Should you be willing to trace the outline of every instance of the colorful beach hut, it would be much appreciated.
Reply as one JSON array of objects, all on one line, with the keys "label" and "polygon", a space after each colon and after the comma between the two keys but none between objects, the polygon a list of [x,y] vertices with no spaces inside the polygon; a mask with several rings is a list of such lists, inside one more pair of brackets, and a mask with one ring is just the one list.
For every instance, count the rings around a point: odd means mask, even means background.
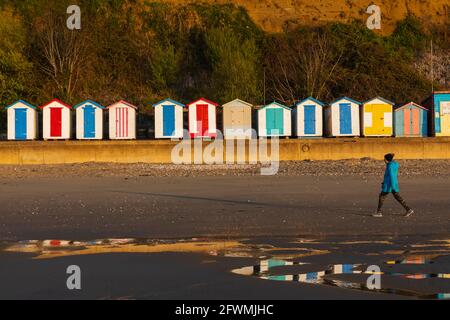
[{"label": "colorful beach hut", "polygon": [[259,136],[263,137],[286,136],[291,136],[292,132],[291,125],[291,108],[276,102],[274,102],[262,107],[258,111],[258,132]]},{"label": "colorful beach hut", "polygon": [[153,105],[154,109],[155,133],[155,139],[172,138],[183,138],[183,117],[184,105],[178,102],[171,99],[166,99]]},{"label": "colorful beach hut", "polygon": [[66,140],[70,139],[72,134],[71,132],[72,128],[71,121],[71,106],[57,99],[54,99],[40,107],[42,110],[43,116],[43,140]]},{"label": "colorful beach hut", "polygon": [[450,91],[437,91],[432,93],[432,95],[421,104],[430,111],[429,122],[429,133],[433,136],[450,136]]},{"label": "colorful beach hut", "polygon": [[74,107],[76,115],[76,138],[80,140],[101,140],[103,137],[103,106],[91,100],[87,100],[75,106]]},{"label": "colorful beach hut", "polygon": [[325,129],[325,135],[330,137],[353,136],[360,136],[360,103],[347,97],[343,97],[336,100],[324,109]]},{"label": "colorful beach hut", "polygon": [[223,105],[223,131],[225,139],[244,139],[252,137],[252,109],[253,105],[247,102],[243,101],[239,99],[236,99]]},{"label": "colorful beach hut", "polygon": [[7,136],[8,140],[32,140],[37,139],[38,133],[38,118],[37,111],[36,107],[22,100],[20,100],[6,107],[7,113]]},{"label": "colorful beach hut", "polygon": [[107,107],[109,111],[109,138],[115,140],[127,140],[136,139],[136,121],[137,107],[123,100],[121,100]]},{"label": "colorful beach hut", "polygon": [[428,136],[428,110],[424,107],[413,102],[409,102],[396,108],[394,112],[394,121],[395,137],[424,137]]},{"label": "colorful beach hut", "polygon": [[293,117],[294,135],[298,137],[319,137],[323,136],[323,108],[325,104],[318,100],[312,97],[309,97],[295,104],[293,108]]},{"label": "colorful beach hut", "polygon": [[377,97],[363,103],[361,109],[361,129],[362,135],[367,137],[374,136],[393,136],[393,109],[394,103],[381,97]]},{"label": "colorful beach hut", "polygon": [[204,98],[199,99],[187,105],[189,116],[189,133],[192,138],[215,138],[217,134],[217,130],[216,109],[218,106],[218,104],[208,100]]}]

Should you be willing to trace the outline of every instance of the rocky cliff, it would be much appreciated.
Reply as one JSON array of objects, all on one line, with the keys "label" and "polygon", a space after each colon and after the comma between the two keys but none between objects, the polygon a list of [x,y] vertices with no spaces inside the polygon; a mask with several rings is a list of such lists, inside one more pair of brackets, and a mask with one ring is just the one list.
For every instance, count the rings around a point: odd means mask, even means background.
[{"label": "rocky cliff", "polygon": [[347,22],[354,20],[358,20],[365,23],[369,15],[366,12],[368,7],[372,4],[376,4],[381,8],[382,18],[382,28],[380,32],[383,34],[388,34],[393,31],[397,22],[409,14],[417,16],[425,25],[430,24],[442,25],[450,22],[450,4],[449,0],[337,0],[204,0],[200,1],[190,0],[164,0],[164,2],[179,4],[181,5],[189,3],[222,4],[232,3],[246,8],[254,21],[266,31],[271,32],[278,32],[287,27],[294,27],[298,25],[318,25],[332,21]]}]

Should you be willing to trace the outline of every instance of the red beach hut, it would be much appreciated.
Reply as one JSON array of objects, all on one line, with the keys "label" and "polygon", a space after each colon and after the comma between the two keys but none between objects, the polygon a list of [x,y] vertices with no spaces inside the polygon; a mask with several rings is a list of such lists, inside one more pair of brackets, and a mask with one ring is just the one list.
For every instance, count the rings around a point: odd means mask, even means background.
[{"label": "red beach hut", "polygon": [[204,98],[201,98],[187,105],[189,113],[189,133],[192,138],[215,138],[217,135],[216,110],[218,104],[208,100]]},{"label": "red beach hut", "polygon": [[57,99],[54,99],[49,102],[41,106],[40,109],[42,109],[43,115],[43,139],[46,140],[55,139],[53,140],[61,139],[66,140],[71,138],[71,106]]}]

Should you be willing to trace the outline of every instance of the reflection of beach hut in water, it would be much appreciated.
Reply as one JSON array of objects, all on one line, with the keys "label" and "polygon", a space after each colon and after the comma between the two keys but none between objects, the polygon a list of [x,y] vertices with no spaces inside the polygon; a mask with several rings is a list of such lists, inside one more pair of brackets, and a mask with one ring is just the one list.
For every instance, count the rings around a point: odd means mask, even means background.
[{"label": "reflection of beach hut in water", "polygon": [[183,138],[183,117],[184,105],[176,101],[170,99],[166,99],[153,105],[154,109],[155,119],[155,138],[159,139],[166,138]]},{"label": "reflection of beach hut in water", "polygon": [[321,102],[311,97],[310,97],[295,104],[293,111],[293,115],[294,135],[298,137],[319,137],[323,136],[323,111],[324,103]]},{"label": "reflection of beach hut in water", "polygon": [[394,112],[394,119],[395,137],[424,137],[428,136],[428,110],[425,108],[413,102],[406,103],[408,104],[397,107]]},{"label": "reflection of beach hut in water", "polygon": [[43,112],[43,140],[57,140],[59,139],[66,140],[71,138],[71,106],[57,99],[55,99],[40,107]]},{"label": "reflection of beach hut in water", "polygon": [[352,99],[344,97],[333,102],[324,109],[325,127],[325,135],[330,137],[351,136],[360,136],[360,103]]},{"label": "reflection of beach hut in water", "polygon": [[429,133],[433,136],[450,136],[450,91],[439,91],[435,92],[421,104],[427,108],[430,112],[428,123]]},{"label": "reflection of beach hut in water", "polygon": [[361,109],[361,127],[362,135],[367,137],[370,136],[393,136],[393,109],[394,103],[380,97],[376,97],[363,103]]},{"label": "reflection of beach hut in water", "polygon": [[109,138],[115,140],[125,140],[136,139],[136,119],[137,107],[125,101],[122,100],[118,102],[113,104],[108,107],[109,111]]},{"label": "reflection of beach hut in water", "polygon": [[37,111],[36,107],[22,100],[20,100],[7,107],[6,106],[7,114],[7,136],[8,140],[32,140],[37,139],[37,128],[38,118]]},{"label": "reflection of beach hut in water", "polygon": [[191,138],[215,138],[217,134],[216,107],[217,109],[218,104],[203,98],[201,98],[187,105],[189,113],[189,131]]},{"label": "reflection of beach hut in water", "polygon": [[291,136],[292,132],[291,127],[291,114],[292,110],[288,107],[276,102],[274,102],[260,108],[257,112],[258,114],[258,135],[262,137]]},{"label": "reflection of beach hut in water", "polygon": [[239,99],[236,99],[223,105],[223,134],[226,139],[252,138],[252,104],[246,102]]},{"label": "reflection of beach hut in water", "polygon": [[103,137],[103,111],[104,107],[97,103],[91,100],[87,100],[75,106],[74,107],[76,114],[76,138],[80,140],[101,140]]}]

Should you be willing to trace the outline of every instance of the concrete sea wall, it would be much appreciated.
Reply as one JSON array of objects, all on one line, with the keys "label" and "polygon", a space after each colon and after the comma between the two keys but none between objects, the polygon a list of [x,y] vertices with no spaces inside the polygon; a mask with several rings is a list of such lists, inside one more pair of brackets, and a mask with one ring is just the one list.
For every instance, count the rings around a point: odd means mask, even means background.
[{"label": "concrete sea wall", "polygon": [[[172,152],[177,145],[176,141],[146,140],[137,140],[133,141],[48,141],[0,142],[0,164],[24,165],[29,164],[57,164],[95,162],[131,163],[172,163]],[[390,152],[396,153],[398,159],[450,159],[450,138],[331,138],[329,139],[288,139],[279,141],[279,160],[283,161],[300,160],[336,160],[369,158],[382,159],[384,154]],[[246,144],[245,161],[252,159],[262,160],[270,158],[270,139],[267,148],[268,157],[265,149],[249,151],[248,143]],[[198,154],[194,157],[194,143],[192,140],[190,145],[184,145],[185,155],[188,162],[199,161]],[[207,153],[211,151],[209,144],[215,142],[203,142],[201,147],[197,142],[197,150],[203,150]],[[224,148],[224,159],[233,160],[233,155]],[[236,150],[234,155],[236,159]]]}]

